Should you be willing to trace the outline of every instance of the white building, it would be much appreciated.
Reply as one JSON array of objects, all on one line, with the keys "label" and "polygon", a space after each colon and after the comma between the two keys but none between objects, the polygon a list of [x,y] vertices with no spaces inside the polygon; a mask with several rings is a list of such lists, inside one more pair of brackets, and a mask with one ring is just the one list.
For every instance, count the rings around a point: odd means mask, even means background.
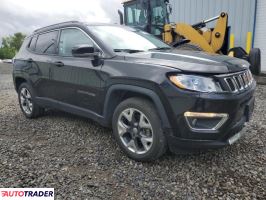
[{"label": "white building", "polygon": [[[262,71],[266,74],[266,0],[170,0],[174,11],[171,16],[171,22],[183,22],[193,24],[201,21],[218,15],[222,12],[227,12],[229,16],[228,26],[230,26],[230,35],[234,35],[234,46],[240,46],[246,49],[248,44],[255,48],[260,48],[262,55]],[[213,27],[215,25],[211,23],[207,26]]]}]

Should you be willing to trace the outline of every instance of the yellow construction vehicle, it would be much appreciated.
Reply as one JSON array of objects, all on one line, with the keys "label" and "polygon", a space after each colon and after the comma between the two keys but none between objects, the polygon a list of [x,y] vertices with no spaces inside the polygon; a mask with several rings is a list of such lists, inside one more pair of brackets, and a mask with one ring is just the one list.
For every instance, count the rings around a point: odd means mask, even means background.
[{"label": "yellow construction vehicle", "polygon": [[[162,35],[165,42],[171,44],[174,42],[176,42],[180,41],[180,39],[184,38],[189,41],[189,43],[193,44],[202,50],[211,53],[218,53],[221,49],[224,43],[224,41],[226,34],[226,30],[228,18],[228,15],[225,13],[221,13],[221,15],[204,21],[191,26],[192,25],[184,24],[186,23],[168,24],[164,25],[164,31]],[[217,20],[217,22],[216,26],[213,30],[206,28],[206,23],[210,22],[216,20]]]},{"label": "yellow construction vehicle", "polygon": [[[170,23],[169,17],[172,13],[172,8],[168,0],[128,0],[123,2],[124,10],[124,17],[121,11],[119,11],[120,19],[120,23],[129,26],[143,30],[152,34],[160,38],[177,49],[189,50],[204,51],[210,53],[217,53],[237,57],[249,61],[251,65],[251,71],[257,75],[260,73],[260,49],[250,49],[249,55],[242,47],[235,47],[229,50],[228,37],[228,14],[224,12],[217,16],[192,25],[181,23]],[[214,28],[207,28],[205,24],[216,21],[216,24]]]}]

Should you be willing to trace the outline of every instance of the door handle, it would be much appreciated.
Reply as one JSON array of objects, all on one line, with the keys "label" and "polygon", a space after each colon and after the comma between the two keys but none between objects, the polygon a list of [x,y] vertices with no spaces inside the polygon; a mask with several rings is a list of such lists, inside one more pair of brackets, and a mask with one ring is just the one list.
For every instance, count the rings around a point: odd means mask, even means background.
[{"label": "door handle", "polygon": [[64,66],[64,63],[60,61],[56,62],[53,63],[58,67],[60,67]]}]

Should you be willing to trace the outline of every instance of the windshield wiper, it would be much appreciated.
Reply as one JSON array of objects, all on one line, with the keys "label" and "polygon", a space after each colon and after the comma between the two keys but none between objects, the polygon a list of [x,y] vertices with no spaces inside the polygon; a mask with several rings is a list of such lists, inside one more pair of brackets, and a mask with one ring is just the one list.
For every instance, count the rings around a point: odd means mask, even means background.
[{"label": "windshield wiper", "polygon": [[156,50],[168,50],[172,48],[170,47],[159,47],[155,48],[149,49],[149,51]]},{"label": "windshield wiper", "polygon": [[129,49],[114,49],[114,52],[123,52],[132,53],[145,52],[143,50]]}]

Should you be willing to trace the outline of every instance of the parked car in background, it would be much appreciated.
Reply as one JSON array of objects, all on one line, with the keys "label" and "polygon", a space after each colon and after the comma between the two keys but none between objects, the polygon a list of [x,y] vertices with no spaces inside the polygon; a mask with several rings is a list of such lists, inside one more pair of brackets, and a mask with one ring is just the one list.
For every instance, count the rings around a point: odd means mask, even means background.
[{"label": "parked car in background", "polygon": [[6,59],[2,60],[3,62],[4,63],[12,63],[12,59]]},{"label": "parked car in background", "polygon": [[2,59],[0,59],[0,63],[3,63]]},{"label": "parked car in background", "polygon": [[254,106],[254,93],[256,84],[249,69],[249,62],[228,56],[212,55],[203,52],[183,51],[174,49],[155,37],[145,32],[124,26],[105,24],[89,24],[78,22],[66,22],[39,29],[26,38],[13,63],[14,67],[13,76],[15,87],[22,112],[29,118],[40,116],[46,108],[53,108],[90,118],[107,127],[112,127],[114,136],[121,149],[131,158],[140,161],[147,161],[156,159],[163,155],[168,148],[171,152],[178,152],[182,150],[195,150],[207,148],[217,148],[232,144],[241,137],[241,130],[246,122],[250,119]]}]

